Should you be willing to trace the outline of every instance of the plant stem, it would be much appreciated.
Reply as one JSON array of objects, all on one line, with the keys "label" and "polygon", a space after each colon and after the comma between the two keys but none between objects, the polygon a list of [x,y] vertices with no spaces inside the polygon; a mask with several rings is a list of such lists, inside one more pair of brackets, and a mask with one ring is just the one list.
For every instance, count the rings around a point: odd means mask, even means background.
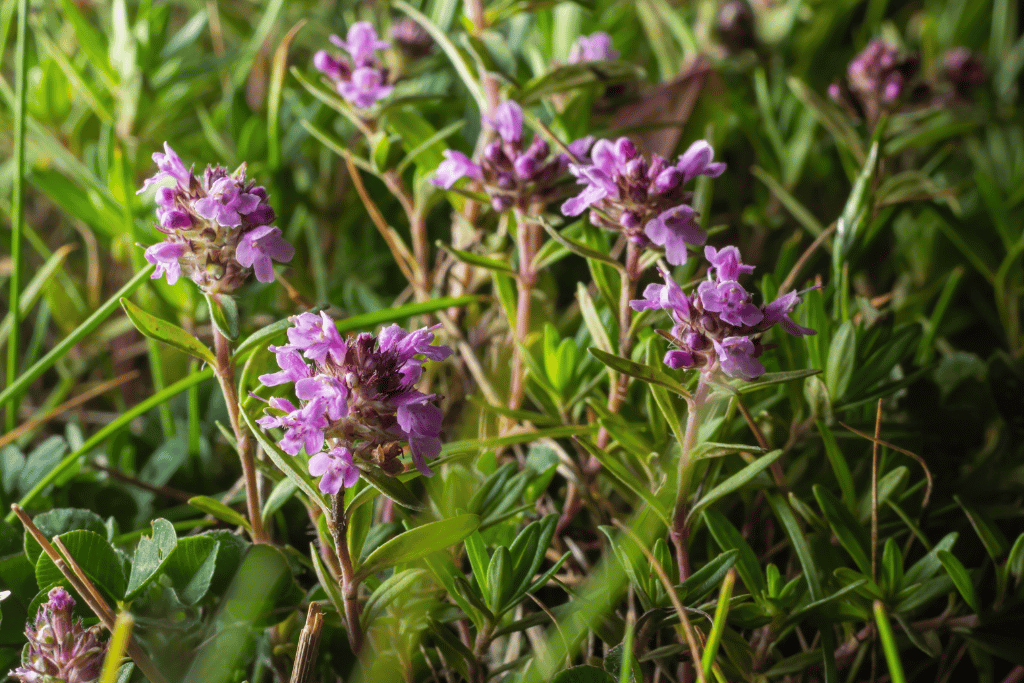
[{"label": "plant stem", "polygon": [[488,622],[484,626],[478,633],[474,643],[473,654],[474,655],[472,667],[473,675],[473,683],[486,683],[487,677],[487,669],[483,661],[491,642],[493,630],[493,625]]},{"label": "plant stem", "polygon": [[675,547],[680,581],[686,580],[690,574],[687,548],[689,533],[689,524],[687,520],[687,506],[693,466],[691,454],[696,442],[699,423],[699,415],[710,392],[710,384],[705,380],[705,375],[701,373],[695,390],[692,397],[688,402],[688,412],[678,469],[677,481],[678,485],[673,517],[673,527],[670,531],[670,537]]},{"label": "plant stem", "polygon": [[520,408],[525,392],[525,341],[528,332],[532,299],[532,292],[536,282],[537,274],[533,264],[536,254],[540,247],[540,226],[529,220],[522,209],[516,208],[515,213],[517,228],[516,240],[519,259],[519,271],[517,281],[517,306],[514,333],[518,344],[513,359],[510,387],[509,408],[514,409]]},{"label": "plant stem", "polygon": [[214,371],[226,401],[230,424],[237,443],[237,449],[244,475],[248,517],[252,528],[252,538],[255,543],[267,543],[268,539],[262,523],[261,510],[254,463],[255,443],[246,427],[242,425],[239,417],[240,403],[235,380],[235,367],[231,357],[230,341],[214,324],[213,331],[217,364]]},{"label": "plant stem", "polygon": [[[24,191],[26,92],[26,39],[28,4],[27,0],[19,0],[17,10],[18,16],[17,23],[15,65],[16,90],[14,120],[14,149],[15,175],[12,192],[11,227],[11,269],[8,282],[11,331],[9,335],[5,385],[10,388],[17,378],[19,355],[18,340],[21,320],[20,303],[21,246],[24,221]],[[16,425],[18,405],[17,396],[11,395],[5,417],[5,431],[11,431]]]},{"label": "plant stem", "polygon": [[[630,303],[636,296],[636,286],[640,275],[639,263],[640,249],[633,242],[627,242],[625,271],[620,274],[621,280],[618,315],[619,334],[618,343],[618,354],[626,359],[630,357],[633,341],[630,331],[633,313]],[[630,377],[620,373],[616,383],[610,389],[607,407],[611,413],[617,413],[626,398]],[[610,440],[610,435],[602,427],[598,435],[598,447],[605,448]],[[595,464],[592,457],[588,468],[593,468]]]},{"label": "plant stem", "polygon": [[358,655],[363,643],[363,635],[360,618],[361,608],[358,599],[358,591],[359,583],[356,581],[346,536],[347,521],[344,510],[343,494],[334,494],[332,498],[332,518],[329,523],[333,536],[340,567],[341,578],[340,582],[343,596],[347,635],[350,647],[354,654]]}]

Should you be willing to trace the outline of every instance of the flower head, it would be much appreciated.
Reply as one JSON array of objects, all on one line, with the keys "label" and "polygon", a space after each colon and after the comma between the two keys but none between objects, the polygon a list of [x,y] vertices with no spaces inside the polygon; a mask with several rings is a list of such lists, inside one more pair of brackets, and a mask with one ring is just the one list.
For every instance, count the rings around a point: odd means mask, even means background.
[{"label": "flower head", "polygon": [[742,264],[738,250],[733,245],[720,250],[707,246],[704,253],[711,264],[707,279],[701,282],[694,293],[686,294],[667,272],[662,272],[665,284],[649,284],[645,290],[643,299],[631,301],[631,306],[638,311],[655,309],[667,311],[674,325],[667,335],[676,347],[665,354],[664,363],[674,369],[698,368],[707,375],[720,371],[729,376],[749,381],[761,375],[765,368],[758,359],[763,350],[759,340],[761,335],[777,323],[785,331],[796,336],[812,335],[815,331],[796,324],[789,316],[800,300],[799,293],[791,292],[764,306],[753,305],[751,296],[737,280],[740,275],[752,272],[754,267]]},{"label": "flower head", "polygon": [[267,200],[266,190],[247,179],[245,163],[230,175],[223,167],[208,167],[201,178],[185,167],[176,153],[165,143],[165,152],[152,155],[160,170],[145,182],[140,193],[155,183],[171,179],[174,184],[159,187],[155,195],[158,230],[164,234],[164,241],[146,248],[145,259],[157,266],[152,278],[166,276],[168,284],[174,284],[182,276],[192,280],[209,294],[229,293],[243,284],[255,269],[258,281],[269,282],[274,280],[273,261],[289,262],[295,251],[282,237],[280,229],[271,226],[276,217]]},{"label": "flower head", "polygon": [[613,46],[611,37],[607,32],[600,31],[587,36],[580,36],[575,44],[571,47],[568,57],[568,63],[573,64],[585,62],[613,60],[619,58],[620,54]]},{"label": "flower head", "polygon": [[21,666],[10,672],[10,676],[22,683],[43,683],[47,681],[61,681],[65,683],[93,683],[99,679],[107,645],[98,641],[99,625],[85,629],[80,619],[72,620],[72,611],[75,601],[64,588],[58,586],[50,590],[47,603],[41,604],[34,623],[26,626],[28,645],[23,652]]},{"label": "flower head", "polygon": [[299,407],[282,398],[271,398],[268,414],[257,421],[264,429],[279,428],[286,430],[280,442],[282,449],[294,455],[303,450],[310,456],[309,472],[321,478],[320,490],[333,494],[355,483],[360,467],[376,466],[393,475],[402,469],[397,459],[406,443],[415,467],[427,477],[432,474],[426,462],[439,454],[442,413],[433,402],[438,398],[415,389],[425,361],[446,359],[452,352],[447,346],[434,344],[433,327],[408,332],[394,324],[374,335],[365,333],[342,339],[329,315],[304,313],[291,319],[293,325],[288,331],[289,346],[272,348],[282,371],[263,375],[259,379],[267,387],[292,382]]},{"label": "flower head", "polygon": [[656,154],[647,162],[628,138],[620,138],[615,141],[599,140],[592,147],[589,164],[570,164],[569,169],[584,187],[580,194],[563,202],[562,213],[568,216],[578,215],[591,208],[590,221],[596,225],[624,233],[631,241],[641,246],[656,245],[665,248],[667,262],[676,266],[686,262],[688,244],[701,245],[707,236],[695,221],[693,208],[688,204],[693,194],[682,189],[685,184],[700,175],[716,177],[724,171],[726,165],[712,161],[714,154],[709,142],[702,140],[695,142],[682,154],[674,165]]},{"label": "flower head", "polygon": [[[445,157],[431,181],[436,186],[449,189],[461,178],[468,177],[480,183],[491,197],[492,207],[497,211],[504,211],[514,207],[524,209],[537,202],[547,202],[557,197],[561,190],[558,185],[571,161],[565,154],[552,155],[549,143],[537,136],[528,145],[524,129],[524,114],[520,105],[513,101],[506,101],[497,106],[493,116],[484,121],[498,133],[498,138],[487,145],[480,159],[475,162],[460,151],[445,150]],[[575,141],[568,146],[569,150],[577,159],[585,157],[593,139],[588,137]]]},{"label": "flower head", "polygon": [[829,95],[852,113],[870,122],[877,121],[882,112],[892,110],[900,99],[909,91],[911,82],[917,75],[919,68],[919,58],[917,54],[902,54],[900,49],[877,38],[872,40],[848,65],[846,81],[835,81],[829,88]]},{"label": "flower head", "polygon": [[388,84],[389,76],[388,71],[382,67],[376,56],[377,51],[389,49],[389,43],[379,39],[371,23],[363,21],[355,23],[350,27],[345,40],[334,34],[330,38],[331,42],[349,54],[348,59],[338,59],[322,49],[316,53],[313,60],[314,66],[332,81],[337,92],[348,102],[359,109],[367,109],[390,95],[394,87]]}]

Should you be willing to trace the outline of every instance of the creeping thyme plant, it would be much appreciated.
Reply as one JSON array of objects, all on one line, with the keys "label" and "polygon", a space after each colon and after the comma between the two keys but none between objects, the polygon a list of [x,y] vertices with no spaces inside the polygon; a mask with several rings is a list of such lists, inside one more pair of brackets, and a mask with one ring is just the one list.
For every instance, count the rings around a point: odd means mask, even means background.
[{"label": "creeping thyme plant", "polygon": [[0,397],[0,633],[0,679],[31,683],[302,683],[348,681],[560,683],[1024,681],[1024,478],[1024,220],[1024,119],[1017,105],[1024,69],[1019,12],[1014,3],[712,0],[698,3],[395,0],[389,3],[242,2],[14,3],[0,12],[5,161],[0,263],[4,377]]}]

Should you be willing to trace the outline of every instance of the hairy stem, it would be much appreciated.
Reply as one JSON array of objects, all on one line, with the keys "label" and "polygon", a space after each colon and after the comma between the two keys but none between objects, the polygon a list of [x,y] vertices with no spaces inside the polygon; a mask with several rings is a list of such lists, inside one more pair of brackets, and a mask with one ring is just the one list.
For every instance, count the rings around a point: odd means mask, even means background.
[{"label": "hairy stem", "polygon": [[688,412],[678,469],[678,487],[673,516],[673,526],[670,532],[670,537],[675,547],[680,581],[687,579],[690,574],[687,545],[690,530],[687,515],[689,488],[693,470],[692,451],[696,444],[700,413],[710,392],[710,387],[703,373],[699,377],[698,384],[692,397],[688,402]]},{"label": "hairy stem", "polygon": [[[630,303],[636,296],[636,288],[640,273],[639,263],[640,249],[633,242],[627,242],[625,272],[621,274],[621,282],[618,313],[619,336],[618,341],[618,352],[621,357],[629,358],[632,349],[633,341],[630,331],[633,313]],[[630,377],[620,373],[616,382],[610,389],[607,407],[610,412],[617,413],[626,398]],[[598,447],[605,448],[610,440],[610,435],[602,427],[598,435]],[[596,464],[592,457],[589,469],[596,469]]]},{"label": "hairy stem", "polygon": [[235,367],[231,357],[230,342],[214,324],[213,329],[216,357],[217,362],[214,371],[226,401],[231,428],[235,437],[244,477],[248,517],[252,528],[252,538],[255,543],[265,543],[269,541],[262,523],[261,510],[254,460],[255,444],[247,427],[243,425],[240,419],[240,403],[235,380]]},{"label": "hairy stem", "polygon": [[519,271],[517,279],[517,307],[514,334],[518,344],[513,357],[510,386],[509,407],[515,409],[520,408],[525,392],[525,340],[528,332],[533,291],[537,275],[533,265],[536,254],[540,247],[540,226],[528,219],[523,211],[517,208],[515,212],[517,227],[516,241],[519,258]]},{"label": "hairy stem", "polygon": [[358,593],[359,583],[356,579],[346,538],[347,519],[344,510],[343,494],[334,494],[332,498],[332,517],[329,524],[334,540],[337,555],[340,567],[341,578],[340,585],[342,592],[349,645],[353,653],[358,655],[363,643],[363,633],[360,619],[361,609],[358,599]]}]

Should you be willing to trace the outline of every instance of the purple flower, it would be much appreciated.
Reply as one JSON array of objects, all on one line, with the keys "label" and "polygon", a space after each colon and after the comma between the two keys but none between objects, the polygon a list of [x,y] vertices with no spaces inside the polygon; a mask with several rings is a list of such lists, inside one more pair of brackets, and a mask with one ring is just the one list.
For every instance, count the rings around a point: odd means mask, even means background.
[{"label": "purple flower", "polygon": [[647,162],[628,138],[620,138],[614,141],[600,140],[592,146],[589,163],[569,164],[569,169],[584,187],[580,194],[562,203],[562,212],[567,216],[577,216],[591,206],[590,219],[592,223],[610,230],[623,232],[633,243],[643,246],[653,244],[664,247],[669,264],[677,265],[687,262],[687,244],[698,245],[705,243],[706,235],[696,222],[690,202],[692,195],[683,186],[698,175],[713,177],[723,173],[724,164],[712,162],[713,151],[709,143],[702,141],[694,142],[674,166],[658,155]]},{"label": "purple flower", "polygon": [[480,167],[474,163],[464,153],[449,149],[443,152],[446,160],[438,166],[435,176],[430,183],[448,190],[462,177],[469,177],[478,181],[482,180],[482,172]]},{"label": "purple flower", "polygon": [[294,247],[282,238],[280,228],[269,226],[260,226],[242,235],[236,250],[236,257],[239,263],[247,267],[253,267],[257,280],[267,283],[274,281],[274,274],[272,260],[280,262],[289,262],[295,254]]},{"label": "purple flower", "polygon": [[319,484],[319,488],[322,492],[333,495],[338,493],[343,488],[348,488],[354,485],[358,479],[359,469],[354,465],[351,451],[343,446],[317,453],[310,458],[308,465],[308,470],[311,475],[322,477]]},{"label": "purple flower", "polygon": [[389,48],[389,43],[378,39],[377,33],[370,22],[362,21],[352,25],[347,34],[347,40],[343,41],[339,36],[333,34],[330,38],[331,42],[351,55],[353,61],[357,68],[374,63],[374,52],[378,50],[385,50]]},{"label": "purple flower", "polygon": [[717,282],[703,281],[698,288],[700,299],[705,310],[719,313],[721,320],[738,327],[755,325],[763,319],[764,313],[756,306],[750,302],[750,296],[738,282],[732,281],[721,281]]},{"label": "purple flower", "polygon": [[721,342],[713,340],[714,347],[718,355],[718,359],[724,372],[730,376],[749,381],[755,379],[765,372],[765,367],[755,358],[756,346],[748,337],[740,336],[726,337]]},{"label": "purple flower", "polygon": [[587,36],[580,36],[570,50],[568,57],[568,63],[575,64],[583,62],[613,60],[619,57],[619,52],[614,49],[611,37],[608,33],[600,31]]},{"label": "purple flower", "polygon": [[210,189],[208,195],[195,201],[193,205],[197,213],[202,217],[216,222],[223,226],[234,227],[241,225],[242,221],[242,215],[249,214],[260,204],[260,198],[256,195],[242,191],[236,179],[231,176],[226,176],[217,180]]},{"label": "purple flower", "polygon": [[859,54],[854,57],[848,65],[846,81],[833,83],[828,90],[829,95],[852,115],[874,123],[883,112],[894,108],[905,93],[911,90],[912,82],[919,72],[919,57],[915,54],[901,54],[900,49],[877,38],[871,40]]},{"label": "purple flower", "polygon": [[[355,457],[392,475],[401,471],[402,442],[407,442],[412,462],[426,477],[432,474],[426,462],[439,454],[443,413],[435,404],[438,397],[415,389],[425,362],[449,357],[451,348],[434,343],[434,327],[408,332],[394,324],[375,335],[364,333],[342,340],[333,321],[325,314],[305,313],[291,319],[294,326],[287,331],[290,343],[288,347],[272,347],[283,371],[259,378],[268,387],[293,380],[299,409],[283,398],[270,398],[271,413],[256,421],[263,429],[282,428],[287,430],[279,443],[282,449],[293,455],[304,449],[311,457],[309,465],[312,475],[321,476],[320,489],[333,494],[353,484],[359,472],[353,461]],[[298,350],[306,351],[303,359]]]},{"label": "purple flower", "polygon": [[165,141],[164,146],[164,153],[157,152],[153,153],[152,158],[157,165],[159,170],[155,175],[145,180],[143,186],[136,194],[140,194],[144,192],[152,185],[167,177],[173,178],[179,184],[185,188],[189,187],[192,174],[191,169],[185,167],[176,152]]},{"label": "purple flower", "polygon": [[778,323],[783,330],[795,336],[805,336],[817,334],[815,330],[798,325],[790,318],[790,314],[800,302],[800,298],[797,292],[793,291],[778,298],[765,307],[763,323],[769,326]]},{"label": "purple flower", "polygon": [[147,261],[157,266],[150,279],[156,279],[163,275],[166,275],[167,284],[174,285],[181,275],[181,266],[178,260],[185,254],[185,245],[173,243],[161,242],[150,246],[146,249],[144,255]]},{"label": "purple flower", "polygon": [[270,346],[269,350],[275,353],[276,359],[281,372],[265,374],[258,377],[259,381],[265,386],[274,386],[286,383],[295,383],[310,376],[310,370],[300,354],[293,346]]},{"label": "purple flower", "polygon": [[99,679],[108,644],[99,642],[100,625],[84,628],[81,619],[73,620],[72,611],[75,601],[64,588],[58,586],[49,591],[48,600],[39,607],[34,623],[27,625],[25,631],[28,643],[22,652],[21,666],[9,673],[11,677],[23,683],[42,683],[46,681],[62,681],[66,683],[94,683]]},{"label": "purple flower", "polygon": [[341,61],[336,59],[325,50],[321,50],[315,53],[313,60],[314,67],[332,79],[336,80],[340,80],[350,73],[350,71],[347,64]]},{"label": "purple flower", "polygon": [[686,294],[665,270],[661,272],[666,284],[651,284],[646,287],[643,299],[630,301],[633,310],[664,310],[670,314],[673,324],[671,332],[666,335],[676,348],[669,350],[662,361],[669,367],[675,369],[697,368],[710,375],[719,370],[729,376],[750,381],[764,372],[764,367],[757,359],[762,350],[759,340],[760,335],[778,323],[784,331],[799,336],[815,333],[794,323],[789,315],[800,300],[799,294],[792,292],[763,307],[754,305],[748,292],[733,278],[754,269],[742,263],[738,249],[731,246],[718,250],[707,246],[705,253],[711,263],[708,279],[700,283],[695,293]]},{"label": "purple flower", "polygon": [[290,344],[295,348],[303,351],[306,358],[312,360],[322,360],[329,355],[334,361],[339,363],[344,362],[347,347],[340,335],[334,322],[325,312],[321,312],[318,316],[312,313],[306,312],[291,318],[293,325],[287,332]]},{"label": "purple flower", "polygon": [[754,266],[742,264],[739,249],[734,246],[728,246],[719,251],[711,245],[705,247],[704,253],[711,266],[715,269],[717,278],[721,280],[737,280],[740,275],[751,273],[755,270]]},{"label": "purple flower", "polygon": [[522,142],[524,117],[522,109],[516,102],[510,100],[499,104],[495,110],[493,119],[487,119],[487,123],[495,129],[503,140],[512,143]]},{"label": "purple flower", "polygon": [[694,244],[702,244],[707,240],[707,235],[699,226],[693,216],[693,208],[685,204],[670,209],[660,214],[646,224],[644,232],[651,242],[665,248],[666,252],[666,260],[673,265],[680,265],[685,263],[687,259],[687,243]]},{"label": "purple flower", "polygon": [[393,90],[393,86],[384,84],[386,76],[381,70],[370,67],[360,67],[353,72],[350,80],[342,80],[337,83],[337,90],[347,101],[359,108],[369,108],[379,101],[386,98]]}]

